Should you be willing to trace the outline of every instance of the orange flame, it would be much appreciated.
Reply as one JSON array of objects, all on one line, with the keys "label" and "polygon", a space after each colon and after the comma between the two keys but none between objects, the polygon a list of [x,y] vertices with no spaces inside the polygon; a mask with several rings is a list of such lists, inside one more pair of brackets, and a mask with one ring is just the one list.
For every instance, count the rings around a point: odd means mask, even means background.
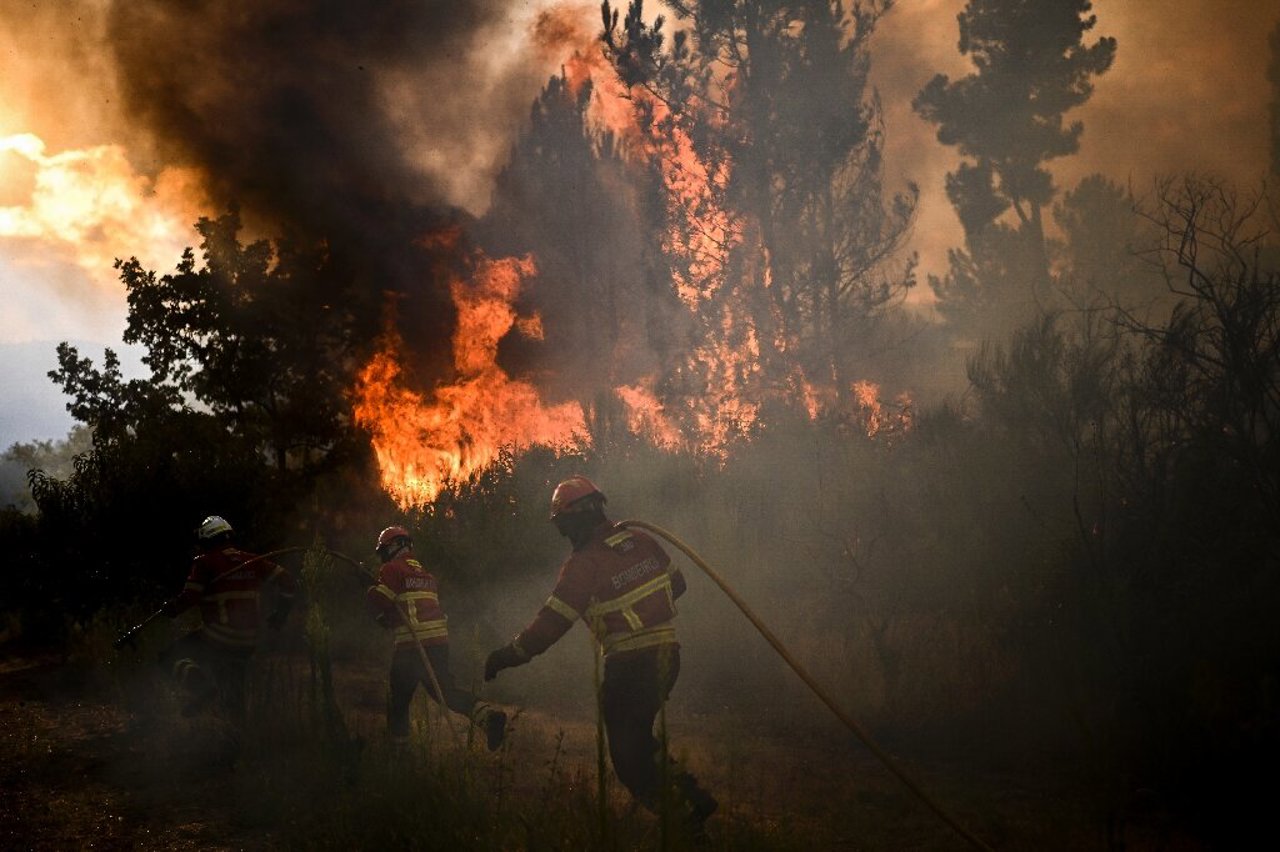
[{"label": "orange flame", "polygon": [[[645,89],[625,90],[601,51],[596,34],[583,27],[582,7],[568,2],[543,11],[533,27],[532,38],[548,60],[562,55],[561,72],[571,92],[592,86],[587,120],[626,143],[634,156],[660,167],[669,225],[661,246],[671,264],[674,291],[701,337],[669,378],[676,390],[665,399],[654,390],[660,376],[614,388],[632,432],[667,450],[687,450],[721,459],[759,424],[766,397],[782,398],[813,421],[829,411],[838,395],[833,384],[815,388],[792,353],[796,350],[771,295],[770,263],[758,226],[720,203],[733,175],[733,162],[704,163],[687,129],[672,116],[666,104]],[[420,506],[494,462],[503,448],[539,444],[584,446],[588,440],[582,406],[575,403],[546,406],[531,383],[510,378],[497,364],[498,343],[512,331],[537,340],[544,334],[540,316],[518,316],[513,305],[525,279],[535,273],[532,259],[481,260],[471,280],[450,283],[459,321],[452,339],[455,381],[426,394],[410,389],[400,369],[403,345],[389,330],[378,353],[363,370],[357,390],[356,420],[372,432],[384,485],[403,507]],[[868,437],[889,440],[911,427],[910,397],[899,396],[896,411],[885,409],[876,384],[861,380],[849,388],[855,410],[839,414],[855,421]],[[765,349],[781,357],[783,366],[764,376]],[[428,237],[438,247],[456,246],[456,234]]]},{"label": "orange flame", "polygon": [[615,392],[626,408],[628,425],[634,434],[646,436],[658,447],[668,450],[676,450],[684,447],[686,443],[677,424],[669,417],[663,405],[651,390],[642,384],[617,388]]},{"label": "orange flame", "polygon": [[880,400],[880,387],[876,383],[865,380],[852,383],[851,390],[860,420],[868,437],[873,438],[879,436],[891,438],[909,431],[913,427],[912,399],[908,393],[900,393],[895,400],[896,410],[887,410]]},{"label": "orange flame", "polygon": [[583,444],[586,431],[582,409],[575,403],[545,406],[531,383],[511,378],[497,363],[498,344],[514,327],[518,332],[541,331],[535,318],[522,321],[511,306],[525,278],[534,273],[531,258],[492,260],[480,257],[471,280],[451,280],[451,293],[458,310],[458,325],[452,339],[456,382],[437,387],[432,395],[423,394],[408,386],[402,371],[403,342],[391,328],[383,336],[380,349],[360,373],[354,393],[355,422],[370,431],[383,486],[403,508],[427,505],[443,490],[460,484],[491,465],[504,449],[533,445],[573,446]]}]

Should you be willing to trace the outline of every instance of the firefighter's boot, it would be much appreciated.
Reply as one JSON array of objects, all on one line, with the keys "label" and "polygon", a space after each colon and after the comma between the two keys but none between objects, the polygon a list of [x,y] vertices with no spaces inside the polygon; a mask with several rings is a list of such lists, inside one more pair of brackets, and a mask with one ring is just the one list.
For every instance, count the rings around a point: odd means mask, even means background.
[{"label": "firefighter's boot", "polygon": [[479,704],[473,714],[473,720],[484,731],[487,749],[494,752],[499,749],[504,741],[507,722],[507,716],[505,712],[489,704]]},{"label": "firefighter's boot", "polygon": [[685,805],[683,819],[685,828],[690,839],[696,845],[702,845],[709,842],[705,824],[718,808],[718,801],[709,793],[700,787],[695,779],[687,773],[683,773],[676,779],[676,785]]},{"label": "firefighter's boot", "polygon": [[175,662],[173,671],[183,693],[183,697],[180,708],[181,715],[185,717],[195,716],[208,706],[217,695],[217,686],[210,673],[193,659],[183,658]]}]

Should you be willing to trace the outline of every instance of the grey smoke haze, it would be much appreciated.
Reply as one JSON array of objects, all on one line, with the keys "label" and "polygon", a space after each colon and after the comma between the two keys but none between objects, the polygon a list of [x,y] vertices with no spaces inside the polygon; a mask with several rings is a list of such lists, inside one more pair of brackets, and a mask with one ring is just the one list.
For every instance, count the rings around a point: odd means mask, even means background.
[{"label": "grey smoke haze", "polygon": [[[1147,192],[1153,175],[1188,170],[1216,173],[1247,185],[1263,175],[1267,161],[1267,35],[1280,21],[1280,4],[1250,0],[1190,0],[1173,4],[1156,0],[1095,0],[1092,13],[1099,19],[1085,40],[1087,44],[1105,35],[1117,38],[1118,50],[1113,68],[1095,80],[1095,93],[1084,107],[1067,117],[1085,123],[1079,153],[1051,164],[1059,190],[1068,189],[1089,173],[1102,172],[1123,184],[1132,181],[1137,192]],[[960,161],[954,150],[936,143],[936,128],[912,113],[911,99],[936,72],[955,78],[972,72],[972,65],[956,51],[959,35],[956,17],[967,0],[900,0],[878,27],[873,44],[873,77],[885,107],[887,131],[886,177],[891,181],[917,180],[922,194],[914,241],[927,271],[942,272],[946,249],[961,244],[963,233],[943,191],[944,175]]]},{"label": "grey smoke haze", "polygon": [[[0,102],[27,120],[56,149],[119,140],[144,171],[154,171],[172,159],[195,161],[220,195],[261,206],[300,223],[349,223],[368,211],[399,202],[460,205],[477,214],[487,205],[488,184],[539,87],[562,60],[532,47],[527,31],[535,13],[553,3],[504,3],[499,0],[345,3],[277,0],[235,5],[148,0],[129,2],[73,1],[0,4],[0,46],[7,52],[6,82]],[[1266,37],[1280,13],[1273,3],[1198,0],[1171,5],[1153,0],[1097,0],[1095,35],[1114,35],[1121,43],[1117,60],[1080,116],[1086,125],[1080,156],[1062,162],[1073,174],[1103,169],[1124,179],[1133,170],[1182,168],[1193,165],[1252,177],[1265,164]],[[933,73],[963,74],[968,63],[956,53],[956,16],[965,0],[900,0],[880,24],[873,48],[873,73],[886,107],[890,179],[915,179],[938,201],[941,177],[955,155],[933,141],[931,129],[910,113],[910,98]],[[921,231],[948,227],[946,202],[922,205]],[[571,8],[589,31],[598,25],[594,4],[559,4]]]}]

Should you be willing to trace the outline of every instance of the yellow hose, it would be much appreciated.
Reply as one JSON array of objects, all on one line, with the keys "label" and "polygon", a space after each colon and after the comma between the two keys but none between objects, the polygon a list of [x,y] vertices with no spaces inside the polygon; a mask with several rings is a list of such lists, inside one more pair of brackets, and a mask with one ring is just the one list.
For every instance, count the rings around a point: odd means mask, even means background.
[{"label": "yellow hose", "polygon": [[930,797],[874,740],[858,722],[840,707],[826,691],[804,668],[773,633],[756,615],[736,591],[692,549],[672,533],[652,524],[636,520],[624,520],[620,525],[646,530],[659,536],[680,550],[711,579],[715,582],[781,657],[810,689],[835,715],[880,761],[894,775],[933,812],[975,848],[991,852],[991,847],[967,829]]}]

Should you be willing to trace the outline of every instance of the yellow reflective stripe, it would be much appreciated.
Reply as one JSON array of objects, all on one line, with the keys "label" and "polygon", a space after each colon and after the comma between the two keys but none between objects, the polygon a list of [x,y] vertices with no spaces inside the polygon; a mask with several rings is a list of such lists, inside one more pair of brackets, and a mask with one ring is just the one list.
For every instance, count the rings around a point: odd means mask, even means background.
[{"label": "yellow reflective stripe", "polygon": [[383,584],[379,584],[373,587],[373,591],[374,591],[390,600],[390,601],[394,602],[396,598],[395,593],[390,588]]},{"label": "yellow reflective stripe", "polygon": [[611,612],[627,610],[642,599],[664,587],[670,588],[670,574],[663,574],[623,595],[606,601],[593,603],[588,609],[588,616],[601,616]]},{"label": "yellow reflective stripe", "polygon": [[668,625],[658,627],[633,633],[621,634],[615,634],[601,640],[602,648],[606,654],[622,651],[636,650],[676,642],[674,626]]},{"label": "yellow reflective stripe", "polygon": [[[439,636],[447,636],[447,627],[442,625],[436,626],[430,626],[416,625],[411,628],[402,625],[396,629],[396,636],[397,640],[413,637],[418,638],[429,638]],[[433,622],[432,625],[439,625]]]},{"label": "yellow reflective stripe", "polygon": [[631,537],[631,533],[628,531],[622,531],[611,536],[605,539],[605,544],[611,547]]},{"label": "yellow reflective stripe", "polygon": [[413,591],[411,592],[404,592],[399,595],[399,599],[407,603],[419,600],[427,600],[438,601],[438,593],[427,591]]},{"label": "yellow reflective stripe", "polygon": [[237,599],[255,599],[259,597],[259,592],[255,591],[229,591],[205,596],[210,600],[221,601]]},{"label": "yellow reflective stripe", "polygon": [[579,613],[566,603],[553,595],[547,599],[544,605],[563,617],[571,623],[577,620]]},{"label": "yellow reflective stripe", "polygon": [[402,624],[397,627],[395,633],[395,638],[397,642],[413,639],[423,639],[447,636],[447,624],[445,620],[434,620],[428,622],[416,623],[410,626]]},{"label": "yellow reflective stripe", "polygon": [[629,606],[622,609],[621,611],[629,626],[634,631],[638,631],[643,627],[643,623],[632,607]]}]

